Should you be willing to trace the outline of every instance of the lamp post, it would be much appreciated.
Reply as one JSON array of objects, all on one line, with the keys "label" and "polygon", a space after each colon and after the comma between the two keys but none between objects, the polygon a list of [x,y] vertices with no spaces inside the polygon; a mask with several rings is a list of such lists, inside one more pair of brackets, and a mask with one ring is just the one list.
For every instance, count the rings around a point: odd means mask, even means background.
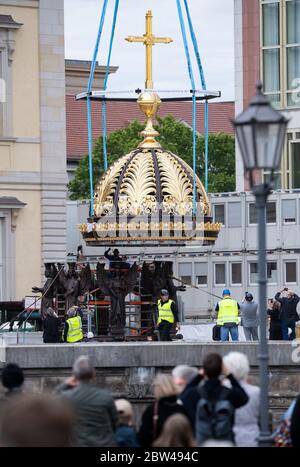
[{"label": "lamp post", "polygon": [[[283,147],[288,120],[280,113],[271,107],[267,99],[262,92],[262,84],[260,81],[257,85],[257,92],[244,112],[237,117],[234,124],[243,160],[245,171],[249,176],[251,187],[256,200],[258,231],[258,266],[260,334],[258,362],[259,360],[260,384],[260,425],[259,446],[272,446],[272,441],[269,426],[269,411],[268,388],[269,384],[268,359],[268,348],[266,322],[266,302],[267,298],[266,291],[267,284],[266,265],[266,205],[268,196],[271,191],[275,172],[280,168]],[[255,180],[258,171],[269,171],[271,175],[269,184],[263,182],[256,184]]]}]

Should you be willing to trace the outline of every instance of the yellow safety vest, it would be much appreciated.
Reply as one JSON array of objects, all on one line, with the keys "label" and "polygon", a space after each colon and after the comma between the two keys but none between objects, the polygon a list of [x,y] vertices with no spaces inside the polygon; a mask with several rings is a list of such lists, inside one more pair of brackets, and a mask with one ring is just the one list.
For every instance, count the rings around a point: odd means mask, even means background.
[{"label": "yellow safety vest", "polygon": [[169,298],[168,302],[162,304],[160,299],[159,301],[158,299],[158,323],[156,324],[160,324],[162,320],[169,321],[167,322],[174,323],[174,321],[175,321],[173,313],[171,309],[171,306],[174,301],[170,299]]},{"label": "yellow safety vest", "polygon": [[77,342],[83,339],[82,325],[81,318],[78,316],[66,320],[69,326],[68,328],[67,341],[68,343],[72,343]]},{"label": "yellow safety vest", "polygon": [[217,324],[222,326],[226,323],[233,323],[238,324],[239,321],[238,318],[239,309],[238,311],[238,305],[236,301],[230,298],[225,298],[219,302],[219,308]]}]

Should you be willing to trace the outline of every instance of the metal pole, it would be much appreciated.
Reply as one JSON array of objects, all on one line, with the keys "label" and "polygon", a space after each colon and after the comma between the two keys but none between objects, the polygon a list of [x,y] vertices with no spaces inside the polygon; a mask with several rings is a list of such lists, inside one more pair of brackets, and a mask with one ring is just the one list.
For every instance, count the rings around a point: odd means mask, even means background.
[{"label": "metal pole", "polygon": [[266,184],[262,184],[253,189],[256,199],[258,230],[259,258],[258,256],[259,292],[259,307],[260,331],[259,352],[258,357],[260,377],[260,433],[258,442],[260,447],[269,447],[273,444],[269,427],[269,390],[268,347],[267,337],[266,316],[266,301],[267,297],[266,290],[267,285],[266,250],[266,205],[268,196],[270,192],[270,187]]}]

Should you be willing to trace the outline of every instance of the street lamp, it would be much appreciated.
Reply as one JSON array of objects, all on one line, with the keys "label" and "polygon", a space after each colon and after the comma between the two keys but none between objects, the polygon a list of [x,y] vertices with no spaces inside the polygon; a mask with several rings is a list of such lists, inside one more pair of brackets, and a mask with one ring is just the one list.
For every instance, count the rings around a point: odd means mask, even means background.
[{"label": "street lamp", "polygon": [[[258,360],[260,373],[260,413],[261,419],[259,441],[259,446],[272,446],[272,441],[269,426],[268,414],[269,410],[268,389],[269,384],[268,367],[268,348],[266,322],[266,289],[267,285],[266,266],[266,205],[268,196],[271,191],[275,173],[280,167],[288,120],[280,113],[271,107],[267,99],[262,92],[262,85],[260,81],[257,85],[257,92],[244,112],[238,116],[234,122],[238,141],[243,160],[245,171],[249,176],[251,187],[256,199],[258,230],[259,258],[258,258],[260,335]],[[255,183],[255,175],[259,171],[269,171],[271,175],[269,183]]]}]

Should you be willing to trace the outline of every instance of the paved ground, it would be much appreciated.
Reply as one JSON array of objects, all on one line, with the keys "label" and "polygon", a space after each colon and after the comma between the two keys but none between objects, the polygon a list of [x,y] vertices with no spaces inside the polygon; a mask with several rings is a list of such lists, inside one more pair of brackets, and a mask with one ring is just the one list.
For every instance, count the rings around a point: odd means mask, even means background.
[{"label": "paved ground", "polygon": [[[212,329],[214,325],[213,323],[205,323],[201,324],[182,324],[179,333],[183,335],[183,342],[212,342]],[[42,332],[21,332],[18,337],[16,331],[11,333],[3,333],[0,337],[0,345],[16,345],[17,343],[21,345],[28,345],[43,344]],[[240,326],[239,329],[239,341],[245,341],[243,330]]]}]

